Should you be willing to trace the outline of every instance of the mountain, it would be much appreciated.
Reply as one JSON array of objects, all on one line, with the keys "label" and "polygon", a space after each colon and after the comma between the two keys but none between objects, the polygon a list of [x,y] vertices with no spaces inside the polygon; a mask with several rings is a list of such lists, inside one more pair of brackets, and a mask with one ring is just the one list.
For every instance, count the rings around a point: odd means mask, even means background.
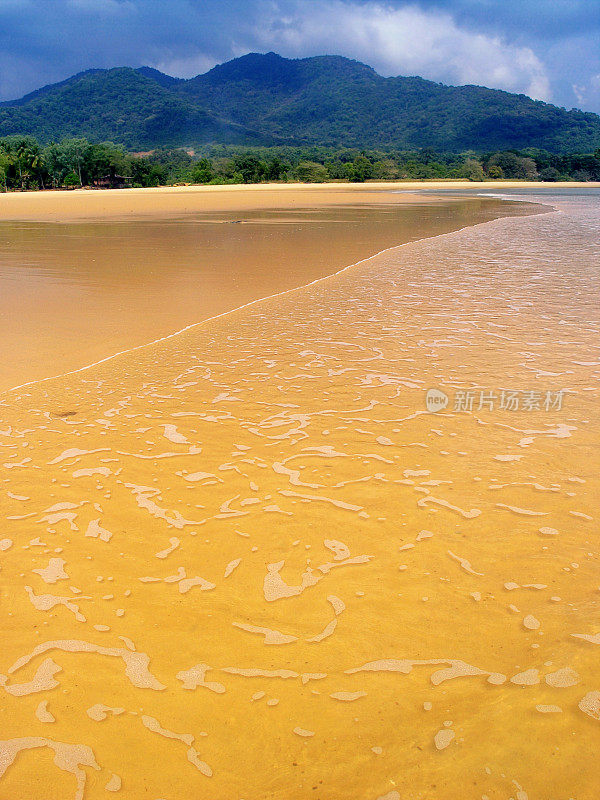
[{"label": "mountain", "polygon": [[166,88],[170,88],[180,83],[185,82],[184,79],[171,76],[161,72],[159,70],[146,66],[144,66],[136,69],[136,72],[145,76],[153,80],[157,83]]},{"label": "mountain", "polygon": [[220,65],[189,80],[174,78],[149,67],[87,71],[29,94],[19,100],[0,104],[0,136],[15,133],[32,134],[44,142],[70,136],[83,136],[92,141],[112,140],[132,149],[148,149],[159,146],[197,146],[205,143],[315,145],[408,149],[429,148],[457,152],[471,149],[480,152],[511,148],[537,147],[554,152],[591,152],[600,146],[600,116],[576,110],[570,111],[520,95],[478,86],[447,86],[417,77],[382,77],[369,66],[337,55],[288,60],[274,53],[252,53]]},{"label": "mountain", "polygon": [[226,143],[264,143],[265,137],[243,129],[237,124],[216,117],[203,107],[175,91],[179,81],[152,69],[115,68],[108,70],[92,70],[81,73],[60,83],[45,87],[15,102],[0,104],[0,136],[15,134],[32,134],[41,142],[56,141],[66,137],[84,137],[91,141],[111,141],[125,145],[129,149],[148,149],[160,146],[182,146],[191,143],[214,141]]}]

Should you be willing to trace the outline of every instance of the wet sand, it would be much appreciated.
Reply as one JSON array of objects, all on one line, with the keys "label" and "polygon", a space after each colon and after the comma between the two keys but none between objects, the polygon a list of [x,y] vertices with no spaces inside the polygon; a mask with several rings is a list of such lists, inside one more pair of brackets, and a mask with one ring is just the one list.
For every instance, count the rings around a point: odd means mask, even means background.
[{"label": "wet sand", "polygon": [[[220,186],[185,186],[148,189],[48,191],[0,194],[0,220],[39,221],[66,221],[100,219],[162,219],[204,212],[208,209],[219,212],[327,207],[358,203],[371,206],[389,203],[388,192],[400,192],[394,199],[395,203],[412,202],[410,195],[438,190],[466,190],[500,192],[504,189],[525,188],[598,188],[598,183],[557,182],[552,184],[545,183],[510,181],[476,182],[462,181],[407,181],[403,182],[371,182],[363,184],[271,184]],[[427,194],[427,203],[443,202],[442,199]]]},{"label": "wet sand", "polygon": [[[582,202],[549,214],[502,219],[398,247],[312,285],[259,303],[88,370],[2,396],[3,528],[0,544],[2,628],[0,736],[0,796],[15,800],[119,797],[230,800],[473,800],[597,799],[600,721],[597,502],[600,490],[598,449],[600,370],[598,299],[597,208]],[[425,392],[433,386],[447,393],[450,405],[439,413],[426,413]]]},{"label": "wet sand", "polygon": [[[111,214],[105,218],[63,221],[70,212],[62,203],[76,195],[44,192],[43,202],[53,200],[51,221],[0,221],[0,390],[77,369],[128,348],[138,346],[260,298],[306,284],[396,244],[444,232],[515,211],[515,204],[486,199],[444,199],[376,192],[345,191],[308,192],[241,189],[237,192],[194,192],[196,210],[170,217],[164,198],[181,198],[181,193],[127,194],[124,202],[119,193],[110,193]],[[78,192],[80,213],[94,216],[96,199],[103,201],[104,193]],[[35,192],[24,196],[32,214],[40,201]],[[149,196],[153,203],[152,216],[142,217],[147,210],[142,201]],[[124,205],[135,201],[137,211],[125,216]],[[271,209],[262,207],[265,201],[276,204]]]}]

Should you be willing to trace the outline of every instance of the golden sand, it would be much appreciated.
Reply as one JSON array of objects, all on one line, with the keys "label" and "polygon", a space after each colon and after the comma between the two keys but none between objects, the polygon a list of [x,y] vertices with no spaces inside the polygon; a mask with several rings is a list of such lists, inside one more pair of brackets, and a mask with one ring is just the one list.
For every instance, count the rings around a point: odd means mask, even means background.
[{"label": "golden sand", "polygon": [[[122,797],[173,800],[422,800],[596,798],[600,719],[597,534],[599,386],[598,272],[592,249],[582,247],[586,220],[575,212],[501,220],[399,247],[318,283],[251,306],[83,372],[5,395],[0,432],[3,465],[2,607],[0,797],[12,800]],[[424,394],[433,386],[450,396],[447,408],[427,413]],[[501,408],[500,391],[519,393],[519,409]],[[454,410],[459,391],[472,392],[473,406]]]},{"label": "golden sand", "polygon": [[[500,191],[513,188],[549,188],[549,183],[509,181],[478,182],[460,181],[406,181],[402,182],[371,182],[363,184],[274,184],[207,186],[189,186],[112,190],[92,190],[17,192],[0,195],[0,220],[38,221],[124,218],[133,219],[178,217],[204,210],[207,206],[216,211],[308,208],[343,205],[359,201],[365,204],[388,204],[387,192],[394,191],[411,194],[431,190],[473,189],[479,191]],[[600,183],[556,182],[550,188],[597,188]],[[401,195],[395,198],[396,202],[411,202],[413,198]],[[436,202],[436,198],[428,194],[427,203]]]},{"label": "golden sand", "polygon": [[[125,193],[125,201],[118,192],[32,193],[0,197],[0,215],[15,199],[25,198],[29,215],[37,214],[38,204],[52,201],[48,221],[0,221],[0,390],[77,369],[128,348],[138,346],[260,298],[306,284],[393,245],[458,228],[514,211],[514,205],[487,199],[429,200],[412,195],[346,190],[314,192],[243,189],[223,192],[158,190],[154,193]],[[193,197],[194,205],[174,216],[164,207],[167,200]],[[63,204],[77,199],[79,214],[90,216],[66,223],[58,214],[72,213]],[[107,219],[93,220],[97,201],[106,202]],[[140,215],[148,199],[152,200],[151,216]],[[141,212],[124,217],[128,202]],[[270,209],[262,207],[266,199],[275,205]]]},{"label": "golden sand", "polygon": [[[362,185],[348,184],[266,184],[211,186],[184,186],[115,190],[93,190],[17,192],[0,195],[0,220],[63,221],[98,219],[163,219],[198,213],[209,209],[214,212],[307,208],[341,206],[358,201],[369,205],[389,203],[389,191],[398,191],[414,193],[421,189],[437,188],[442,184],[412,183],[371,183]],[[411,202],[412,198],[401,195],[395,198],[395,202]],[[428,202],[435,202],[435,198],[428,198]]]}]

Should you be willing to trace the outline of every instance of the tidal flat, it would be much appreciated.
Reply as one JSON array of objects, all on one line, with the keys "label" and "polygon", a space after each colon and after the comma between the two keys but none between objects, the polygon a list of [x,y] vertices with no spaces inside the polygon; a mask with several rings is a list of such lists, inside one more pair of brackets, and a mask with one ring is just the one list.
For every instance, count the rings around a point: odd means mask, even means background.
[{"label": "tidal flat", "polygon": [[0,391],[83,367],[118,352],[147,343],[256,300],[310,283],[389,247],[514,212],[514,205],[487,198],[436,198],[361,187],[284,187],[265,191],[265,187],[184,187],[180,189],[16,193],[0,197]]},{"label": "tidal flat", "polygon": [[[217,291],[194,289],[197,265],[169,295],[176,278],[172,263],[156,280],[152,308],[166,307],[160,326],[137,330],[146,340],[172,332],[169,306],[182,306],[181,326],[212,316],[184,331],[79,371],[6,392],[0,396],[2,653],[0,657],[0,798],[93,799],[110,796],[218,800],[508,800],[596,800],[600,727],[598,498],[600,491],[600,325],[597,196],[537,197],[533,192],[520,203],[485,199],[406,199],[397,211],[387,198],[368,212],[347,205],[318,211],[259,209],[251,222],[230,225],[231,217],[172,223],[137,221],[146,248],[132,268],[136,287],[155,253],[181,267],[212,241],[208,270]],[[24,235],[28,249],[42,255],[44,224],[56,266],[63,228],[29,220]],[[118,320],[109,303],[126,277],[116,270],[104,292],[106,316]],[[249,248],[243,288],[225,266],[234,250],[241,265]],[[104,220],[108,251],[118,254],[121,223]],[[96,252],[75,238],[72,270]],[[447,406],[432,414],[425,401],[432,387],[447,398]],[[309,243],[313,249],[303,263],[284,254]],[[18,247],[2,237],[2,252],[18,262]],[[271,281],[280,263],[288,264],[278,288]],[[161,246],[170,223],[180,232]],[[87,220],[79,237],[101,224]],[[87,298],[71,309],[81,317]]]}]

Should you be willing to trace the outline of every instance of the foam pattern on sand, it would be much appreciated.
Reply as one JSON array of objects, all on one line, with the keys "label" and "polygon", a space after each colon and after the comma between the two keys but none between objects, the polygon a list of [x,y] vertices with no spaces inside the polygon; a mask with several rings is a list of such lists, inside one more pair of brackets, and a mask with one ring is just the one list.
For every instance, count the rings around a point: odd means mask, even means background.
[{"label": "foam pattern on sand", "polygon": [[[598,533],[600,342],[597,206],[581,202],[562,204],[562,213],[496,222],[401,247],[305,289],[297,290],[89,370],[2,397],[0,432],[2,525],[0,551],[2,650],[0,657],[0,795],[18,800],[32,797],[97,799],[112,791],[126,798],[243,800],[375,800],[379,798],[546,798],[592,800],[598,796],[600,588]],[[501,410],[476,403],[470,411],[426,413],[424,392],[433,386],[447,392],[566,390],[562,409]]]}]

